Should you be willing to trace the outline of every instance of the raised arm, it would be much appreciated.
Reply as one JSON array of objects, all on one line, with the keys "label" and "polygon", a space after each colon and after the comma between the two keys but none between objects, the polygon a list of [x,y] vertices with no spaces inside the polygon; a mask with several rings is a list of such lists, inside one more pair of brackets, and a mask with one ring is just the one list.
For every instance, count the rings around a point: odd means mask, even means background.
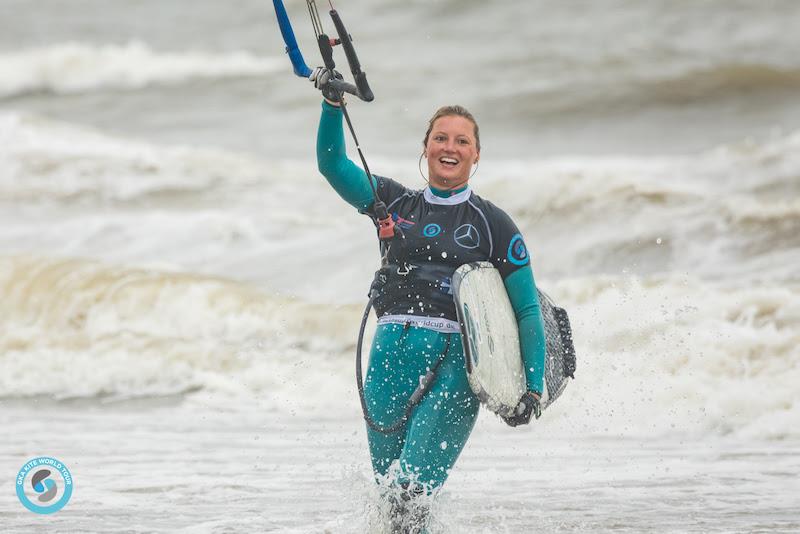
[{"label": "raised arm", "polygon": [[319,170],[339,195],[352,206],[362,212],[372,205],[374,198],[372,190],[367,180],[365,171],[347,157],[345,149],[345,140],[342,122],[342,111],[336,106],[323,101],[322,110],[317,139],[317,157]]}]

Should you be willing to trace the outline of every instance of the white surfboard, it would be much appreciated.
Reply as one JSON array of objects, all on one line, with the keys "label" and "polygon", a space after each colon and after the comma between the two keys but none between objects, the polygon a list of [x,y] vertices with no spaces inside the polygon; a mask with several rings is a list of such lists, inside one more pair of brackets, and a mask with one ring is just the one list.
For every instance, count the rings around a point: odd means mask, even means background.
[{"label": "white surfboard", "polygon": [[[511,416],[526,388],[526,380],[520,349],[516,318],[499,272],[488,262],[475,262],[463,265],[456,270],[453,279],[454,300],[462,333],[462,339],[469,382],[473,391],[489,410],[503,416]],[[565,311],[554,306],[547,296],[539,292],[540,304],[545,327],[547,350],[545,361],[545,385],[540,404],[543,410],[553,402],[563,391],[567,383],[567,377],[573,376],[575,368],[575,356],[568,319]]]}]

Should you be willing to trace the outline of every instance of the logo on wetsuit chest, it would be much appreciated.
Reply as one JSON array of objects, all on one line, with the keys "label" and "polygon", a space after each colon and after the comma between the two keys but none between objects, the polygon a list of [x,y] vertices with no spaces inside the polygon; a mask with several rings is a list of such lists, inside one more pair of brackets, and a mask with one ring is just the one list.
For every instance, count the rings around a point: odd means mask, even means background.
[{"label": "logo on wetsuit chest", "polygon": [[464,224],[459,226],[454,233],[454,241],[460,246],[467,249],[473,249],[478,247],[480,243],[480,234],[474,226],[470,224]]},{"label": "logo on wetsuit chest", "polygon": [[438,224],[430,223],[424,227],[422,232],[424,237],[430,238],[438,236],[441,232],[441,228]]},{"label": "logo on wetsuit chest", "polygon": [[402,229],[407,230],[413,227],[416,223],[412,221],[400,217],[398,213],[394,212],[392,216],[393,221]]}]

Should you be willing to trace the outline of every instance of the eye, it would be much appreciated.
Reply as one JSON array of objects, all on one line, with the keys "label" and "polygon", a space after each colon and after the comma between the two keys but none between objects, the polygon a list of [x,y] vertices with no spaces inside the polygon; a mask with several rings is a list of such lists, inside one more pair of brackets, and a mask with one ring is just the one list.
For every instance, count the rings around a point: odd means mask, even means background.
[{"label": "eye", "polygon": [[446,140],[446,136],[439,134],[438,134],[434,136],[434,141],[441,142],[442,142]]},{"label": "eye", "polygon": [[459,138],[459,144],[463,145],[465,146],[470,144],[470,142],[469,140],[465,138],[461,138],[460,140]]}]

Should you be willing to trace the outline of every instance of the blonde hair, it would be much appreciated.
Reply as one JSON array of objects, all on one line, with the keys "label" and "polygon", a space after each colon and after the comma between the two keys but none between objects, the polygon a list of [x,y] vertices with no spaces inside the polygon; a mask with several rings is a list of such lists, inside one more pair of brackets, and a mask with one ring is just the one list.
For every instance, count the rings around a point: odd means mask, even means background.
[{"label": "blonde hair", "polygon": [[472,114],[465,108],[459,105],[453,105],[449,106],[443,106],[436,111],[429,121],[428,128],[423,141],[423,147],[427,147],[427,143],[435,121],[442,117],[451,116],[459,116],[465,118],[473,124],[474,134],[476,141],[476,146],[478,153],[480,150],[480,145],[479,128],[477,122]]}]

